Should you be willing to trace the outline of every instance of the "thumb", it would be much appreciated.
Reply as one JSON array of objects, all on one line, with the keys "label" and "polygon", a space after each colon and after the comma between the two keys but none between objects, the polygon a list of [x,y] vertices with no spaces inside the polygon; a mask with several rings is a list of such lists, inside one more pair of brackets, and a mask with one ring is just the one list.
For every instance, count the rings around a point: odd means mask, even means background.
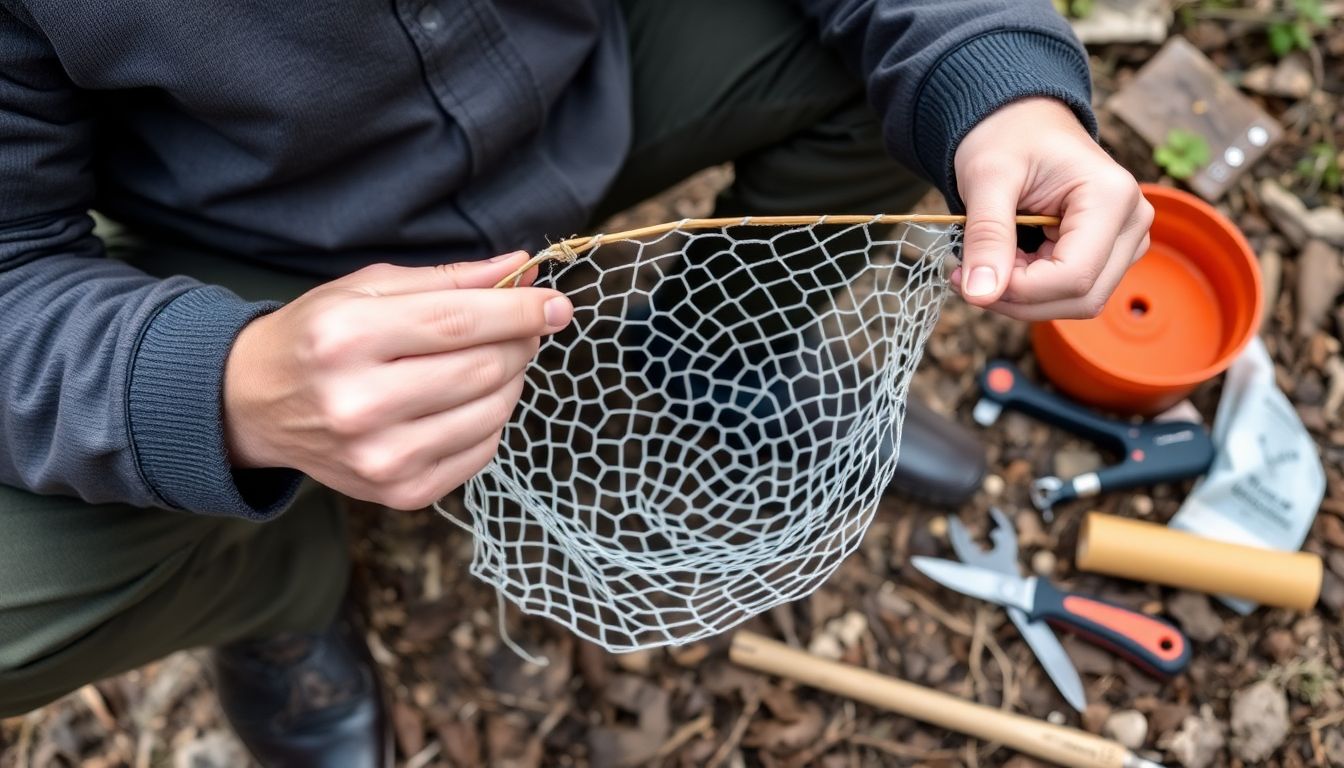
[{"label": "thumb", "polygon": [[967,220],[963,241],[960,290],[965,300],[977,306],[987,306],[998,300],[1004,291],[1015,262],[1017,251],[1016,215],[1022,185],[1017,179],[1000,177],[978,183],[971,179],[963,196],[967,206]]},{"label": "thumb", "polygon": [[[531,256],[523,251],[516,251],[486,260],[460,262],[419,267],[402,267],[385,264],[371,266],[354,273],[346,278],[364,291],[381,295],[405,294],[444,290],[490,288],[527,262]],[[523,285],[530,282],[530,274],[523,278]]]}]

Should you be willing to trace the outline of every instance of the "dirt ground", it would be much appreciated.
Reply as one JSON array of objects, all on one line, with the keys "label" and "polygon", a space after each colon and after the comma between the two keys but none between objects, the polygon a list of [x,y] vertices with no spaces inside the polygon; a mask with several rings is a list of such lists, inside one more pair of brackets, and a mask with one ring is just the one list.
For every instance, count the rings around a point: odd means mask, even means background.
[{"label": "dirt ground", "polygon": [[[828,645],[847,661],[995,706],[1130,739],[1154,760],[1189,766],[1344,766],[1344,491],[1344,418],[1337,405],[1344,379],[1339,338],[1344,330],[1339,243],[1301,241],[1263,200],[1266,179],[1314,207],[1341,208],[1338,172],[1344,140],[1344,31],[1339,4],[1324,3],[1328,26],[1311,28],[1311,47],[1280,61],[1268,47],[1268,24],[1298,19],[1302,1],[1286,3],[1183,2],[1172,29],[1208,54],[1234,84],[1263,66],[1286,77],[1308,73],[1306,88],[1252,96],[1285,127],[1285,139],[1236,183],[1219,206],[1243,229],[1263,261],[1268,302],[1263,336],[1277,366],[1278,380],[1316,441],[1327,469],[1328,495],[1305,546],[1328,562],[1322,599],[1312,613],[1263,609],[1243,618],[1204,596],[1077,573],[1070,559],[1084,505],[1068,505],[1052,524],[1044,524],[1025,496],[1030,477],[1096,465],[1095,448],[1024,418],[1008,415],[983,433],[993,473],[983,493],[959,513],[974,532],[983,533],[992,504],[1008,510],[1018,524],[1024,566],[1074,588],[1174,618],[1195,641],[1190,672],[1164,685],[1102,651],[1065,639],[1093,704],[1080,716],[1065,705],[1000,609],[937,588],[907,565],[910,554],[947,555],[945,513],[892,499],[884,502],[860,550],[813,596],[760,617],[750,627],[804,646]],[[1038,763],[997,747],[740,670],[726,662],[722,641],[613,657],[549,624],[507,613],[509,635],[552,660],[547,668],[532,667],[500,644],[496,596],[466,572],[473,546],[468,535],[431,512],[402,514],[357,505],[353,511],[358,592],[370,612],[370,638],[393,698],[399,758],[404,765],[605,766],[648,764],[675,766],[1032,766]],[[246,765],[248,760],[220,717],[198,653],[182,653],[131,673],[87,687],[30,715],[0,722],[0,768],[139,766],[201,768]],[[914,387],[934,408],[967,423],[977,393],[973,378],[989,357],[1009,357],[1034,370],[1025,326],[969,309],[954,299],[945,308]],[[613,221],[609,228],[703,214],[732,169],[718,167]],[[1092,46],[1099,104],[1154,54],[1152,43]],[[1102,497],[1089,508],[1160,522],[1176,512],[1188,484]],[[1147,144],[1103,111],[1103,139],[1140,180],[1163,179]],[[1216,381],[1199,388],[1192,402],[1210,422],[1220,393]],[[1271,725],[1281,710],[1287,727]]]}]

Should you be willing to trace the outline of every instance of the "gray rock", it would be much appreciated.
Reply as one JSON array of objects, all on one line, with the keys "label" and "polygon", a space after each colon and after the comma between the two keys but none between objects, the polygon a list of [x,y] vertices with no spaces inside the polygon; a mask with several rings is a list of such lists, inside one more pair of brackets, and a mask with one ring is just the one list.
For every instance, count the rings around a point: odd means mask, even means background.
[{"label": "gray rock", "polygon": [[1122,710],[1111,715],[1106,721],[1102,729],[1103,736],[1114,740],[1131,750],[1137,750],[1143,747],[1148,731],[1148,722],[1143,714],[1134,710]]},{"label": "gray rock", "polygon": [[183,745],[175,754],[173,762],[174,768],[230,768],[250,764],[250,760],[245,749],[234,735],[223,731],[212,731]]},{"label": "gray rock", "polygon": [[1089,448],[1078,446],[1067,446],[1055,452],[1053,459],[1053,465],[1055,473],[1059,478],[1068,479],[1081,474],[1099,469],[1103,463],[1100,454]]},{"label": "gray rock", "polygon": [[1266,327],[1275,313],[1282,282],[1282,255],[1276,250],[1268,249],[1259,254],[1259,261],[1262,277],[1262,288],[1264,300],[1264,308],[1262,318],[1262,327]]},{"label": "gray rock", "polygon": [[1344,288],[1344,260],[1338,250],[1321,240],[1314,239],[1306,243],[1298,257],[1297,309],[1298,313],[1296,331],[1300,338],[1311,337],[1322,326],[1333,306],[1335,298]]},{"label": "gray rock", "polygon": [[1192,715],[1186,718],[1179,730],[1160,739],[1158,746],[1168,752],[1174,759],[1187,768],[1206,768],[1214,763],[1225,744],[1222,725],[1215,718],[1210,707],[1205,705],[1198,716]]},{"label": "gray rock", "polygon": [[1273,222],[1295,246],[1302,247],[1311,239],[1323,240],[1335,246],[1344,246],[1344,211],[1334,208],[1324,207],[1308,210],[1298,197],[1270,179],[1264,179],[1259,186],[1260,199]]},{"label": "gray rock", "polygon": [[1260,764],[1274,753],[1286,738],[1290,728],[1287,697],[1283,691],[1268,681],[1261,681],[1233,695],[1231,706],[1232,749],[1247,764]]},{"label": "gray rock", "polygon": [[1167,602],[1168,611],[1177,621],[1186,634],[1196,641],[1203,642],[1211,641],[1221,633],[1223,626],[1223,621],[1212,606],[1207,596],[1189,591],[1181,591],[1172,596]]},{"label": "gray rock", "polygon": [[1241,82],[1242,87],[1255,93],[1297,99],[1303,98],[1311,94],[1315,86],[1314,79],[1309,64],[1304,56],[1294,55],[1281,60],[1277,65],[1266,64],[1255,67],[1244,75]]}]

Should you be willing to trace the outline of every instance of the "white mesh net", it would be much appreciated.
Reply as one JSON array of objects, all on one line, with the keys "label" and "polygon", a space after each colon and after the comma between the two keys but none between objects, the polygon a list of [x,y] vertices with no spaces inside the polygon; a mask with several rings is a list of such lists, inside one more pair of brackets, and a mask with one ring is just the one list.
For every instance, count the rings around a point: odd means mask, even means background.
[{"label": "white mesh net", "polygon": [[700,229],[706,222],[686,221],[644,239],[591,238],[567,252],[571,263],[557,264],[536,281],[569,294],[576,308],[572,326],[546,341],[526,374],[528,384],[494,461],[467,485],[465,526],[475,535],[472,571],[526,613],[549,617],[613,652],[687,642],[716,634],[780,603],[800,598],[818,587],[857,545],[893,472],[909,383],[946,291],[944,270],[959,241],[953,226],[887,222],[894,217],[878,217],[858,224],[836,225],[834,218],[800,226],[737,226]]}]

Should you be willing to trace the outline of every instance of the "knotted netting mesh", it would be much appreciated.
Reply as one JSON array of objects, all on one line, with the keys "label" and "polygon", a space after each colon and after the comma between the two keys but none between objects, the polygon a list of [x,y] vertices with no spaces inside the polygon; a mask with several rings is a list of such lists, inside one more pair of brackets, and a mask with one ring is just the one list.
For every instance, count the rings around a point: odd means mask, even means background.
[{"label": "knotted netting mesh", "polygon": [[772,607],[809,594],[856,548],[895,469],[908,386],[946,292],[945,271],[958,245],[958,228],[935,217],[824,217],[798,223],[794,219],[691,220],[630,233],[576,239],[546,250],[535,261],[556,257],[535,282],[570,295],[576,310],[571,326],[547,340],[528,370],[520,405],[504,432],[496,458],[466,486],[464,526],[474,534],[473,572],[526,613],[548,617],[613,652],[688,642],[718,633]]}]

